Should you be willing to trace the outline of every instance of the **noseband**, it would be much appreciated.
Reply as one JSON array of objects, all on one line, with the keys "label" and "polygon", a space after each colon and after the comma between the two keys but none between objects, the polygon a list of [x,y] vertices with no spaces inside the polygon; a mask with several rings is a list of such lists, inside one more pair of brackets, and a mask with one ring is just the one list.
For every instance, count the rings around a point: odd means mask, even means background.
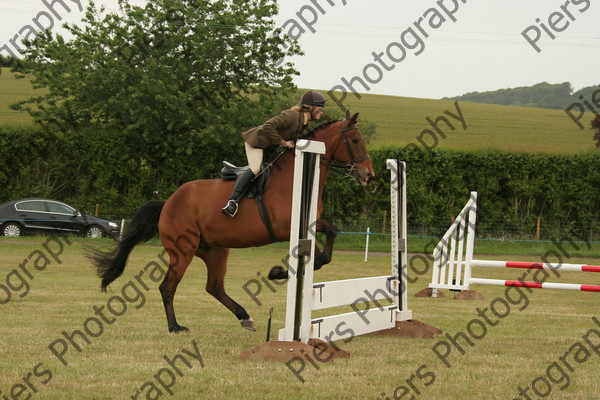
[{"label": "noseband", "polygon": [[[341,135],[331,154],[331,160],[322,156],[321,159],[321,163],[327,167],[332,171],[354,180],[360,183],[360,177],[356,169],[356,164],[370,158],[368,153],[358,158],[355,157],[349,142],[347,132],[358,129],[356,126],[349,127],[345,127],[346,119],[342,123]],[[342,139],[350,158],[350,162],[346,164],[336,161],[334,157],[342,141]]]}]

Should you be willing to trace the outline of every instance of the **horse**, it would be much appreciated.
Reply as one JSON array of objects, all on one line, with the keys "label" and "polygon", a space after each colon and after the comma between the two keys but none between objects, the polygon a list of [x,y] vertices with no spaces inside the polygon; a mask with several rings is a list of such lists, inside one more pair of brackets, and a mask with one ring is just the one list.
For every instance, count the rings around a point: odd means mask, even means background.
[{"label": "horse", "polygon": [[[295,152],[287,150],[272,163],[272,170],[264,192],[264,202],[272,224],[271,235],[261,219],[257,206],[249,199],[241,199],[236,217],[231,218],[219,212],[231,192],[234,182],[221,179],[194,180],[183,184],[166,200],[155,200],[147,202],[136,211],[123,238],[112,251],[92,250],[87,254],[101,279],[102,291],[123,273],[129,254],[136,245],[152,238],[158,233],[169,258],[169,267],[159,288],[166,313],[169,332],[185,332],[189,329],[177,323],[173,303],[177,287],[194,256],[201,258],[207,266],[206,291],[218,300],[236,316],[244,328],[255,331],[254,322],[245,309],[226,294],[224,284],[230,248],[242,248],[263,246],[273,242],[272,232],[278,241],[289,241]],[[358,113],[351,116],[347,111],[345,119],[324,123],[308,133],[304,138],[324,142],[327,152],[321,156],[319,190],[318,217],[322,211],[322,192],[329,171],[346,170],[346,174],[360,184],[367,185],[375,175],[363,136],[356,124]],[[315,270],[330,262],[337,230],[328,222],[318,219],[315,231],[325,233],[326,241],[322,252],[316,245]],[[287,278],[287,271],[271,271],[270,277]]]}]

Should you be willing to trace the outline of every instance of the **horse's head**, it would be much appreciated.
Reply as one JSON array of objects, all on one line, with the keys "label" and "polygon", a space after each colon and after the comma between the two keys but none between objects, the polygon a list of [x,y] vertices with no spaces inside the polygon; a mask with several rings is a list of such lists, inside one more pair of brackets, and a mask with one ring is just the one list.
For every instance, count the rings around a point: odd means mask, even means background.
[{"label": "horse's head", "polygon": [[342,173],[352,178],[357,182],[363,185],[367,185],[375,174],[366,146],[364,138],[356,124],[358,113],[351,116],[347,110],[345,119],[331,124],[326,127],[315,132],[315,139],[325,142],[326,148],[326,153],[322,158],[328,167],[333,171]]}]

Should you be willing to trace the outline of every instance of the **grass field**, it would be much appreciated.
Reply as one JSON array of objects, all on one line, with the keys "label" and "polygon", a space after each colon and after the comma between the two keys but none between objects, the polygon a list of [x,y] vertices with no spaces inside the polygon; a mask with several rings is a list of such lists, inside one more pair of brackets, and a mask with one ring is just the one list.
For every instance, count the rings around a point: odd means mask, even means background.
[{"label": "grass field", "polygon": [[36,91],[32,87],[30,81],[25,79],[16,79],[14,74],[11,73],[9,68],[1,68],[0,81],[0,123],[2,126],[19,127],[27,127],[34,126],[31,117],[27,114],[11,110],[10,105],[22,100],[24,100],[35,95]]},{"label": "grass field", "polygon": [[[467,128],[463,129],[461,122],[445,113],[447,111],[459,115],[454,101],[410,98],[378,95],[361,95],[362,99],[357,99],[351,94],[347,100],[351,111],[359,111],[364,118],[377,124],[377,135],[372,141],[372,145],[404,145],[412,143],[422,146],[417,139],[420,135],[427,146],[460,150],[497,150],[521,152],[548,152],[571,153],[593,150],[592,132],[588,129],[580,130],[564,111],[557,110],[495,105],[465,102],[457,103]],[[434,130],[426,118],[434,121],[440,116],[444,116],[453,125],[454,131],[443,122],[438,125],[447,138],[436,132],[437,141],[429,134],[422,135],[423,129]],[[589,126],[593,116],[590,112],[582,118],[585,126]]]},{"label": "grass field", "polygon": [[[71,244],[35,237],[0,240],[0,316],[0,389],[6,397],[41,399],[119,399],[142,398],[203,399],[410,399],[496,399],[519,398],[519,386],[535,399],[534,389],[551,399],[594,399],[600,397],[600,382],[596,377],[600,362],[600,327],[591,318],[599,315],[597,293],[541,290],[519,295],[497,287],[479,286],[486,300],[464,301],[413,297],[416,291],[428,285],[430,271],[409,286],[409,303],[416,319],[438,327],[446,334],[433,340],[380,337],[359,337],[337,345],[351,353],[351,358],[330,364],[307,364],[300,375],[304,383],[284,364],[239,360],[241,352],[264,342],[269,307],[274,307],[273,333],[284,325],[285,286],[274,286],[274,293],[265,286],[257,296],[260,306],[242,289],[249,280],[264,274],[287,253],[279,246],[232,251],[227,281],[228,293],[246,307],[257,323],[258,333],[243,330],[233,315],[204,291],[206,270],[199,260],[193,262],[179,287],[175,303],[179,322],[192,329],[188,334],[169,335],[157,286],[148,275],[141,277],[148,289],[141,284],[129,284],[144,266],[159,259],[162,248],[156,245],[141,245],[133,251],[124,275],[113,283],[108,294],[99,292],[99,281],[84,258],[83,246],[110,246],[111,241],[71,239]],[[389,256],[372,256],[366,264],[361,255],[336,253],[332,263],[316,274],[319,281],[389,274]],[[563,282],[600,283],[598,276],[588,273],[565,273]],[[517,278],[523,271],[483,270],[477,277]],[[65,339],[78,329],[87,336],[89,343],[81,336]],[[444,354],[449,367],[433,351]],[[568,261],[592,263],[589,259],[572,259]],[[12,298],[7,303],[7,279]],[[512,260],[524,260],[516,256],[503,256]],[[185,356],[168,364],[176,355]],[[115,316],[107,311],[111,304]],[[470,345],[460,332],[470,338]],[[52,349],[64,359],[62,363]],[[454,346],[449,338],[457,338]]]},{"label": "grass field", "polygon": [[[547,152],[572,153],[594,150],[593,133],[588,129],[580,130],[564,111],[556,110],[492,105],[462,102],[458,106],[463,116],[467,128],[463,129],[463,123],[443,113],[447,112],[459,115],[454,102],[449,101],[363,94],[359,100],[351,93],[343,103],[353,112],[360,112],[362,118],[376,124],[377,132],[371,141],[370,146],[415,144],[432,148],[444,148],[462,150],[498,150],[522,152]],[[8,68],[3,68],[0,77],[0,124],[11,126],[32,126],[31,119],[25,114],[10,110],[8,105],[32,96],[34,92],[28,80],[16,80]],[[436,132],[435,137],[430,134],[421,134],[426,129],[433,130],[426,117],[434,121],[440,116],[445,116],[455,129],[453,130],[442,121],[439,125],[445,137]],[[588,126],[593,117],[591,113],[587,113],[582,119],[583,125]],[[332,101],[328,101],[328,107],[337,107]],[[420,136],[423,144],[417,140]]]}]

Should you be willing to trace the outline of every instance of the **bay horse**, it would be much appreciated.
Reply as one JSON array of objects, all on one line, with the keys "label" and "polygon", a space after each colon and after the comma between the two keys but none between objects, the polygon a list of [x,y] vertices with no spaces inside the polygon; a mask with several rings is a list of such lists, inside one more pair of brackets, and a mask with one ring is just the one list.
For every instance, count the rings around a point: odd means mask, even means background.
[{"label": "bay horse", "polygon": [[[189,331],[186,327],[179,325],[175,316],[173,301],[177,287],[194,256],[201,258],[207,266],[206,291],[214,297],[232,312],[246,329],[256,331],[253,320],[244,308],[227,295],[224,286],[229,249],[261,246],[274,242],[262,220],[254,200],[242,199],[239,204],[239,210],[234,218],[223,215],[220,210],[232,191],[233,182],[219,179],[189,181],[181,186],[166,201],[156,200],[144,204],[135,213],[124,236],[113,251],[92,250],[87,256],[93,263],[101,280],[101,290],[106,291],[107,286],[123,273],[129,254],[136,245],[153,237],[158,233],[169,258],[169,266],[163,281],[159,286],[167,318],[169,332]],[[322,210],[322,191],[329,171],[344,166],[348,175],[360,184],[367,185],[374,175],[374,170],[362,135],[356,124],[358,113],[351,116],[347,111],[345,119],[326,123],[309,132],[305,139],[325,142],[327,152],[321,156],[320,171],[318,216]],[[294,167],[294,151],[286,151],[271,164],[273,169],[264,193],[264,200],[272,225],[272,230],[279,241],[289,241]],[[316,247],[315,270],[330,262],[336,231],[331,223],[318,219],[316,232],[325,232],[326,242],[322,252]],[[288,277],[285,270],[281,277]]]}]

